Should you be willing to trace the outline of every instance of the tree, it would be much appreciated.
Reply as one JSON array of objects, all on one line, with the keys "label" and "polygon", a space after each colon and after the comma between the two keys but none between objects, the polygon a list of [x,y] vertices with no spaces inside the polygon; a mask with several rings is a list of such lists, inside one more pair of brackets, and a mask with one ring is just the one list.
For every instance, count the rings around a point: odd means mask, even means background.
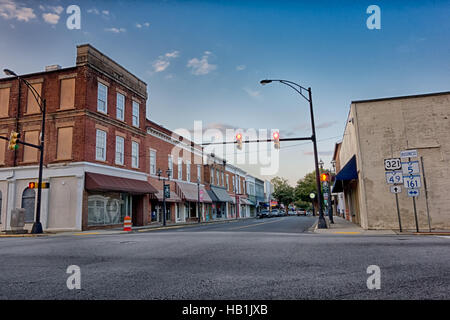
[{"label": "tree", "polygon": [[278,202],[283,204],[285,207],[286,213],[288,212],[289,206],[294,200],[294,187],[290,186],[286,178],[274,177],[271,181],[274,187],[274,191],[273,194],[274,198],[278,200]]},{"label": "tree", "polygon": [[317,188],[315,172],[314,170],[313,172],[306,174],[304,178],[297,181],[297,184],[294,191],[294,197],[298,202],[298,200],[311,203],[313,199],[309,198],[311,193],[315,193],[317,197]]}]

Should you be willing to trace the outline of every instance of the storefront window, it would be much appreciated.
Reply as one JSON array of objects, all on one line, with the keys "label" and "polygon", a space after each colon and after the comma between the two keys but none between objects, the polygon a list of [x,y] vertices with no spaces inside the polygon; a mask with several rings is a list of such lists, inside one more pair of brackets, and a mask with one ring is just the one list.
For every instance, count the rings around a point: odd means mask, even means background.
[{"label": "storefront window", "polygon": [[123,193],[105,193],[101,194],[93,194],[88,196],[88,225],[111,225],[123,223],[125,215],[131,216],[131,196]]}]

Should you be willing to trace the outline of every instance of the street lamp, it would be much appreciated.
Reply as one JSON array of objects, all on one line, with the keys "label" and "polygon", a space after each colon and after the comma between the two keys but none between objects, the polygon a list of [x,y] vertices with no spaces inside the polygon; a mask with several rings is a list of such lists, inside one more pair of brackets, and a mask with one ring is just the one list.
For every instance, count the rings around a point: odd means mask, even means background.
[{"label": "street lamp", "polygon": [[[46,100],[42,98],[36,90],[27,80],[20,77],[14,71],[7,69],[3,70],[6,75],[13,76],[17,77],[19,81],[22,81],[30,90],[37,102],[42,114],[41,135],[40,141],[40,145],[34,147],[40,150],[39,174],[38,175],[38,190],[36,212],[36,217],[31,232],[33,234],[39,234],[43,233],[42,225],[40,221],[41,205],[42,182],[43,168],[44,143],[45,131],[46,104]],[[30,144],[26,144],[30,146]]]},{"label": "street lamp", "polygon": [[[260,80],[260,85],[265,85],[270,83],[274,81],[279,82],[290,87],[303,97],[303,98],[309,102],[310,108],[311,125],[312,129],[312,134],[311,139],[313,143],[314,153],[315,168],[316,182],[317,191],[319,206],[319,211],[318,228],[323,229],[328,228],[324,217],[322,205],[323,197],[320,182],[318,161],[317,142],[315,130],[315,126],[313,110],[312,93],[311,88],[306,88],[299,85],[291,81],[276,79],[278,80],[270,79]],[[303,93],[305,90],[308,94],[308,97]]]},{"label": "street lamp", "polygon": [[[170,181],[171,171],[172,170],[168,169],[166,170],[167,176],[167,178],[161,178],[162,172],[161,168],[157,170],[158,180],[163,181],[163,226],[166,226],[166,194],[165,189],[166,191],[166,187],[165,180]],[[169,185],[170,187],[170,184]]]}]

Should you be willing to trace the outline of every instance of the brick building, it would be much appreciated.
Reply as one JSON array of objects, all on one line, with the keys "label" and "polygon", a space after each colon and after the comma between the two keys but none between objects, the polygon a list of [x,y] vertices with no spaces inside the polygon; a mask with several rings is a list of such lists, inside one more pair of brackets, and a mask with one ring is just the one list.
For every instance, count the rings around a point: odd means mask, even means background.
[{"label": "brick building", "polygon": [[[41,72],[20,76],[29,82],[46,101],[47,107],[43,181],[50,182],[50,188],[42,192],[41,222],[45,230],[78,230],[108,226],[121,225],[126,214],[132,216],[134,226],[146,224],[149,196],[156,191],[147,181],[146,167],[146,132],[145,128],[147,89],[146,84],[88,44],[77,47],[77,66],[63,69],[58,67]],[[0,139],[0,159],[1,229],[5,230],[9,228],[10,213],[13,208],[22,207],[26,209],[26,227],[30,229],[34,218],[37,191],[27,188],[29,182],[37,180],[39,153],[37,149],[21,145],[17,151],[7,150],[7,141]],[[41,128],[41,111],[30,90],[15,77],[0,78],[0,135],[8,137],[11,131],[20,132],[22,140],[38,145]]]},{"label": "brick building", "polygon": [[207,220],[208,213],[210,210],[212,201],[207,192],[203,183],[203,172],[202,147],[201,147],[163,127],[147,119],[146,124],[147,135],[146,142],[146,148],[148,153],[149,183],[159,191],[151,196],[151,215],[148,220],[159,223],[162,221],[163,203],[163,184],[158,175],[158,170],[162,171],[161,178],[167,178],[167,170],[170,170],[172,176],[165,183],[170,185],[171,197],[166,200],[166,220],[170,222],[181,222],[198,221],[200,211],[202,215],[202,221]]},{"label": "brick building", "polygon": [[[158,175],[160,169],[162,179],[167,179],[167,171],[170,170],[170,196],[166,201],[166,220],[170,223],[199,221],[236,217],[235,210],[236,195],[242,198],[238,203],[245,205],[245,171],[235,167],[230,171],[225,161],[209,155],[204,163],[202,147],[177,135],[170,130],[146,118],[147,85],[120,65],[91,46],[87,44],[77,46],[76,66],[67,68],[52,67],[40,72],[19,76],[28,81],[46,101],[47,109],[46,119],[43,182],[50,182],[50,189],[42,189],[41,222],[45,231],[82,230],[117,227],[122,226],[125,216],[131,216],[133,225],[140,226],[162,222],[163,202],[163,183]],[[30,230],[35,219],[37,191],[28,187],[29,182],[38,180],[39,150],[21,144],[18,150],[12,151],[7,148],[7,141],[0,139],[0,231],[10,230],[11,211],[15,208],[25,208],[26,228]],[[27,86],[16,77],[0,78],[0,135],[7,138],[13,131],[21,133],[21,140],[34,144],[39,144],[42,116],[40,108]],[[247,208],[241,208],[246,217]]]}]

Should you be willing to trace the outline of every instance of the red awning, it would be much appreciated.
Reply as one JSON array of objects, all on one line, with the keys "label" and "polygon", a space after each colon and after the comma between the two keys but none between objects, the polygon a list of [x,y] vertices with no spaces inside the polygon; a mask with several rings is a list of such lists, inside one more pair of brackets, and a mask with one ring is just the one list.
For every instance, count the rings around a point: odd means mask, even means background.
[{"label": "red awning", "polygon": [[182,182],[176,182],[177,187],[181,194],[183,199],[187,201],[196,202],[199,200],[199,192],[200,190],[200,198],[204,199],[199,202],[204,202],[211,203],[212,201],[203,185],[198,190],[197,184],[186,183]]},{"label": "red awning", "polygon": [[85,189],[93,191],[112,191],[129,193],[138,194],[144,194],[155,193],[158,191],[146,181],[137,180],[120,177],[106,175],[88,172],[85,172]]}]

